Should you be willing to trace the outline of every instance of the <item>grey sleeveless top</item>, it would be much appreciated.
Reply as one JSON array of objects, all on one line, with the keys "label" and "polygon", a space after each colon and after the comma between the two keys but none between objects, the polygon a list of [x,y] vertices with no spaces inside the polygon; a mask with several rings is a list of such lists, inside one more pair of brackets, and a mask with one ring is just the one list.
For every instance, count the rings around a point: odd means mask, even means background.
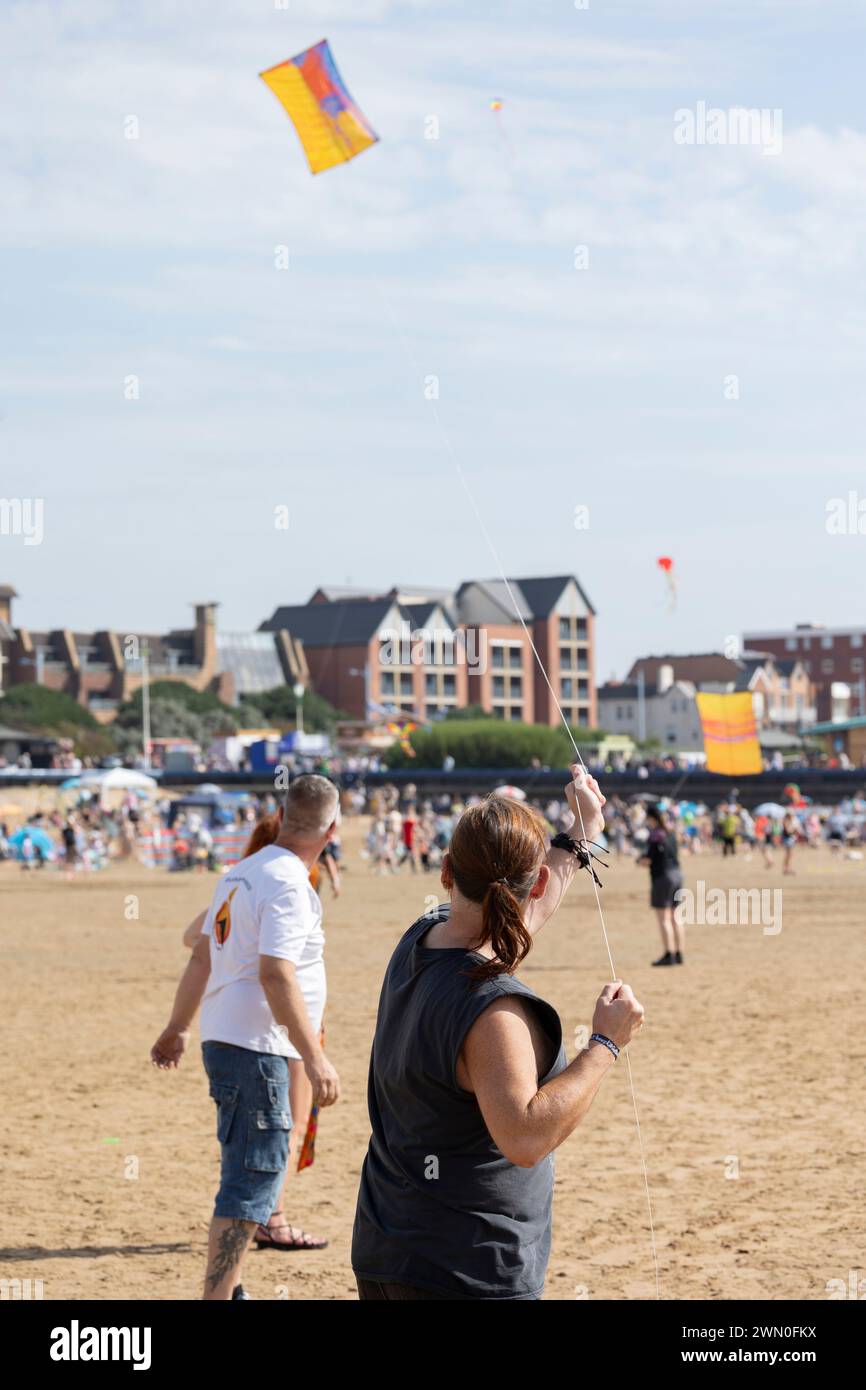
[{"label": "grey sleeveless top", "polygon": [[560,1022],[555,1010],[509,974],[478,984],[467,975],[481,957],[463,949],[429,949],[420,939],[451,911],[447,904],[418,920],[400,940],[385,973],[369,1070],[368,1103],[372,1133],[362,1172],[353,1236],[352,1265],[359,1278],[417,1286],[456,1299],[535,1299],[541,1295],[549,1256],[554,1165],[552,1154],[530,1169],[517,1167],[505,1158],[489,1134],[474,1095],[458,1086],[454,1071],[467,1032],[486,1007],[504,995],[519,995],[530,1003],[558,1055],[545,1081],[566,1067]]}]

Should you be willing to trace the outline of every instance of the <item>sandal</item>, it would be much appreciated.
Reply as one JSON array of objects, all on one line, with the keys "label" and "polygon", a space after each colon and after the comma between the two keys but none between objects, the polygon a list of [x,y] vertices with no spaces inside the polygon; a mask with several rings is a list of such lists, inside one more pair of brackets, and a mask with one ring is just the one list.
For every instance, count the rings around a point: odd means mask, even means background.
[{"label": "sandal", "polygon": [[[258,1225],[254,1239],[254,1246],[259,1249],[272,1249],[281,1251],[320,1250],[327,1248],[329,1244],[327,1239],[315,1237],[298,1228],[291,1226],[285,1219],[282,1210],[273,1213],[267,1225]],[[275,1232],[288,1232],[289,1239],[274,1239]],[[282,1218],[273,1225],[276,1218]]]}]

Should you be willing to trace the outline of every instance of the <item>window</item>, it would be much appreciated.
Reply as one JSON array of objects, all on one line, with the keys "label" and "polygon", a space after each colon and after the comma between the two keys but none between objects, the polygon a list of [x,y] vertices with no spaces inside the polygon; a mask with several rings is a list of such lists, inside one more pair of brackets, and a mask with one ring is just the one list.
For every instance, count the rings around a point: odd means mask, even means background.
[{"label": "window", "polygon": [[441,707],[435,704],[428,704],[425,707],[425,717],[429,720],[438,718],[441,712]]},{"label": "window", "polygon": [[862,672],[863,668],[863,658],[851,658],[850,665],[852,671]]},{"label": "window", "polygon": [[796,638],[787,638],[785,641],[785,647],[787,651],[797,651],[798,647],[798,643]]},{"label": "window", "polygon": [[492,666],[496,669],[500,669],[504,667],[504,650],[502,646],[498,644],[491,644],[491,650]]},{"label": "window", "polygon": [[442,678],[443,688],[443,692],[445,696],[456,696],[456,675],[452,673],[445,673]]},{"label": "window", "polygon": [[522,670],[523,659],[521,647],[511,647],[509,650],[509,664],[512,669]]},{"label": "window", "polygon": [[394,674],[390,672],[382,672],[380,675],[380,694],[393,694],[395,689],[394,684]]},{"label": "window", "polygon": [[513,699],[522,699],[522,676],[511,676],[509,684],[509,697]]},{"label": "window", "polygon": [[863,638],[862,634],[852,634],[850,638],[850,646],[853,648],[862,648],[863,644]]},{"label": "window", "polygon": [[561,670],[570,670],[572,667],[572,658],[573,654],[571,648],[567,647],[560,647],[559,652],[559,659]]},{"label": "window", "polygon": [[509,718],[513,721],[521,721],[523,717],[522,705],[513,705],[510,710]]},{"label": "window", "polygon": [[400,678],[400,694],[404,696],[413,694],[413,677],[411,673],[401,673]]},{"label": "window", "polygon": [[494,676],[492,684],[494,698],[504,698],[505,692],[505,681],[503,676]]},{"label": "window", "polygon": [[574,694],[574,682],[572,678],[563,678],[561,681],[561,694],[564,699],[572,700]]},{"label": "window", "polygon": [[833,661],[825,659],[821,663],[821,669],[824,674],[832,674],[834,667]]},{"label": "window", "polygon": [[821,648],[824,650],[832,650],[833,646],[833,637],[829,635],[821,637]]},{"label": "window", "polygon": [[436,675],[428,672],[425,677],[425,693],[428,695],[435,695],[437,692],[437,684]]},{"label": "window", "polygon": [[588,637],[587,619],[583,617],[559,617],[559,639],[571,642],[586,642]]}]

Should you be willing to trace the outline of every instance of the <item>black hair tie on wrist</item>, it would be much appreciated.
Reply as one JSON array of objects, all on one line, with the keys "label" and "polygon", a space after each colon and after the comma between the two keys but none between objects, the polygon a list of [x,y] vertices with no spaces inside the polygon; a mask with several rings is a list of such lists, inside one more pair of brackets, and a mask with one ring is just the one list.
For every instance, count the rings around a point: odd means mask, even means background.
[{"label": "black hair tie on wrist", "polygon": [[593,866],[593,860],[606,869],[609,868],[609,862],[593,852],[591,845],[606,852],[597,842],[576,841],[563,832],[558,834],[551,839],[551,848],[557,848],[572,853],[579,862],[581,868],[588,870],[599,888],[604,887]]}]

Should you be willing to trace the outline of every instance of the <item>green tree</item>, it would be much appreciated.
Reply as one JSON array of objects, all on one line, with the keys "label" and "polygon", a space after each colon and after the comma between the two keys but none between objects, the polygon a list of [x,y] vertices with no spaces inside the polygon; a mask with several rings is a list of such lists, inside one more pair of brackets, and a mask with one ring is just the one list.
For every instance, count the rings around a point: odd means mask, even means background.
[{"label": "green tree", "polygon": [[[283,685],[255,696],[256,707],[261,710],[264,720],[278,725],[283,728],[294,727],[296,720],[296,701],[293,690],[289,686]],[[347,714],[334,708],[328,701],[314,691],[307,689],[304,694],[301,704],[304,727],[307,732],[333,732],[337,722],[350,718]]]}]

